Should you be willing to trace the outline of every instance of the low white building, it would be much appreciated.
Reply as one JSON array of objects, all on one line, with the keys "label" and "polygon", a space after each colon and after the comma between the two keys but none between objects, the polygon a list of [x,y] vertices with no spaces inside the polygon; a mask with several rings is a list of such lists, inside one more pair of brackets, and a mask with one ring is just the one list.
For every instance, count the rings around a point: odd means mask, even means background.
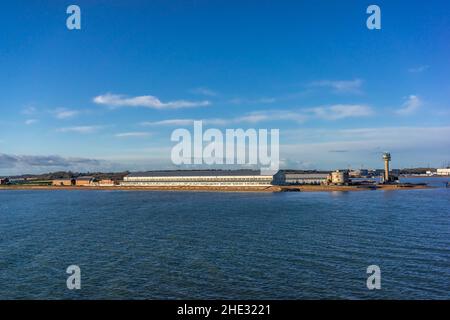
[{"label": "low white building", "polygon": [[437,175],[446,176],[450,176],[450,168],[440,168],[440,169],[438,168],[436,172]]},{"label": "low white building", "polygon": [[174,170],[172,171],[153,171],[133,173],[126,175],[120,185],[123,186],[194,186],[268,186],[272,185],[273,175],[261,175],[260,171],[254,170]]},{"label": "low white building", "polygon": [[317,185],[321,184],[326,183],[329,173],[311,172],[307,172],[295,170],[281,170],[274,175],[274,184],[279,185]]},{"label": "low white building", "polygon": [[341,185],[347,184],[349,181],[349,175],[348,171],[343,171],[337,170],[333,172],[332,172],[330,176],[330,179],[332,184]]}]

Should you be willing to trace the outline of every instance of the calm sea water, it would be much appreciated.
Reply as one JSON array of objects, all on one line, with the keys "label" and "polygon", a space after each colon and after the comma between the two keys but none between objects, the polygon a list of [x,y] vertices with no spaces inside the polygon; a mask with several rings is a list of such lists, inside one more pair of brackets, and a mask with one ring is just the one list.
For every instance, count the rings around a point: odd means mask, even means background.
[{"label": "calm sea water", "polygon": [[[223,193],[96,191],[0,191],[0,299],[211,299],[215,298],[238,299],[450,299],[450,189],[439,188],[430,190],[343,192],[323,193]],[[66,288],[66,268],[73,263],[81,267],[82,290],[71,291]],[[369,291],[366,287],[366,267],[374,263],[381,268],[382,290]],[[431,179],[434,184],[442,186],[442,179]]]}]

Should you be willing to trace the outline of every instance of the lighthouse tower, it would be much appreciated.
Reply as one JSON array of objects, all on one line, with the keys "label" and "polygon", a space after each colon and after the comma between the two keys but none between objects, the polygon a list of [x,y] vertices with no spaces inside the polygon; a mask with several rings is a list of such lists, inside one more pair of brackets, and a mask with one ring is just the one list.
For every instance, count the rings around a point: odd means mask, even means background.
[{"label": "lighthouse tower", "polygon": [[384,183],[388,183],[390,181],[389,174],[389,163],[391,160],[391,156],[389,152],[385,152],[384,154],[383,152],[384,168]]}]

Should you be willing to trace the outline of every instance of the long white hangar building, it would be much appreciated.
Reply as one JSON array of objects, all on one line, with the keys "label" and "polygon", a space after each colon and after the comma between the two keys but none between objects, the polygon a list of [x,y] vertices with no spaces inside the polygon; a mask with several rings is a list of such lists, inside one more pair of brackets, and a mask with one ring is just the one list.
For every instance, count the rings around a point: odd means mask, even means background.
[{"label": "long white hangar building", "polygon": [[122,186],[196,186],[268,186],[272,185],[273,175],[261,175],[260,170],[175,170],[173,171],[153,171],[132,173],[126,176],[120,184]]}]

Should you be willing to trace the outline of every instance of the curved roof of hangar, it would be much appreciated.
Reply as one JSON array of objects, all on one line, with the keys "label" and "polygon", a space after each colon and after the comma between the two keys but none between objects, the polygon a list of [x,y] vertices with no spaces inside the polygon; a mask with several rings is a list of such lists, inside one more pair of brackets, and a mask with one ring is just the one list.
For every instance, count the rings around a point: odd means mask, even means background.
[{"label": "curved roof of hangar", "polygon": [[250,170],[244,169],[242,170],[179,170],[159,171],[155,171],[137,172],[131,173],[126,177],[161,177],[180,176],[184,177],[195,176],[257,176],[261,175],[260,170]]}]

